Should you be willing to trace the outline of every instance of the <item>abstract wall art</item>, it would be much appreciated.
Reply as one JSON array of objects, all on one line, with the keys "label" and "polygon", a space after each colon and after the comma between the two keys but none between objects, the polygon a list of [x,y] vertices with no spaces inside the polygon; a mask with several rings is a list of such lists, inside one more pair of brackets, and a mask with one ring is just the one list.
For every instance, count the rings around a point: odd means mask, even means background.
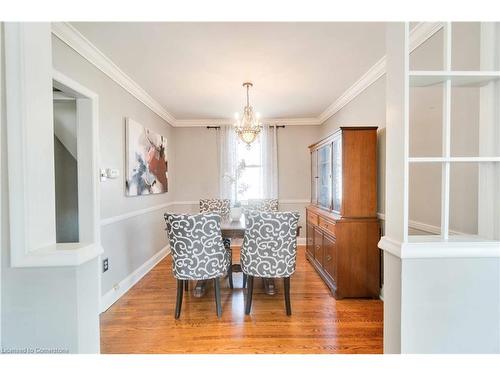
[{"label": "abstract wall art", "polygon": [[158,134],[143,126],[130,118],[126,118],[126,166],[127,170],[126,181],[126,196],[135,196],[164,193],[168,191],[168,173],[167,150],[167,141],[166,137]]}]

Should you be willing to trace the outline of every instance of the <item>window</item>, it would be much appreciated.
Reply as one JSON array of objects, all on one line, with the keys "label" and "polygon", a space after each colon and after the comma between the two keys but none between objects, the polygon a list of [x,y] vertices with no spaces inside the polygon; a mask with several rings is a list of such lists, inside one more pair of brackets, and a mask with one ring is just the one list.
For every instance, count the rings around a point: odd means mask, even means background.
[{"label": "window", "polygon": [[236,158],[237,162],[236,185],[236,201],[242,202],[247,201],[250,199],[259,199],[264,198],[263,163],[262,165],[262,138],[260,135],[249,147],[243,142],[238,140],[236,144]]},{"label": "window", "polygon": [[278,197],[278,162],[277,151],[278,147],[276,127],[264,125],[262,131],[254,142],[248,147],[244,142],[240,141],[232,126],[220,126],[218,140],[219,146],[219,164],[220,198],[231,199],[234,203],[247,201],[253,199],[269,199]]}]

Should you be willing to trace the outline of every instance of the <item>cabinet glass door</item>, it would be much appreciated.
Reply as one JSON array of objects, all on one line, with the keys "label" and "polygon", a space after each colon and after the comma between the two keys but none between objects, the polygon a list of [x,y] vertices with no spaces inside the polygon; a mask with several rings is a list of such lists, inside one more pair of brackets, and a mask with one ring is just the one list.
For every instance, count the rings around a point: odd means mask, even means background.
[{"label": "cabinet glass door", "polygon": [[332,210],[340,213],[341,209],[342,195],[342,151],[341,134],[339,133],[334,139],[332,143],[332,181]]},{"label": "cabinet glass door", "polygon": [[332,168],[331,161],[331,144],[328,144],[318,149],[318,205],[324,208],[331,209],[331,202],[332,194],[331,187],[332,189],[331,178]]},{"label": "cabinet glass door", "polygon": [[317,150],[315,150],[311,152],[311,203],[313,204],[317,204],[318,202],[317,194],[318,184],[318,168],[317,161],[318,163],[317,154]]}]

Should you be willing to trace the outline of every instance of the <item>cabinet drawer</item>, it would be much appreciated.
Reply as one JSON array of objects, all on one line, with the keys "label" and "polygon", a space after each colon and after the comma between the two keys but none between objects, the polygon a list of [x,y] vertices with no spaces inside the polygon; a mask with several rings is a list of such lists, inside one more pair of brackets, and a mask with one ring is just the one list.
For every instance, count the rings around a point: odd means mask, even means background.
[{"label": "cabinet drawer", "polygon": [[325,219],[321,217],[319,217],[319,226],[324,230],[333,236],[335,236],[335,223],[331,221]]},{"label": "cabinet drawer", "polygon": [[318,216],[314,213],[308,211],[307,214],[307,219],[308,223],[315,225],[318,225]]}]

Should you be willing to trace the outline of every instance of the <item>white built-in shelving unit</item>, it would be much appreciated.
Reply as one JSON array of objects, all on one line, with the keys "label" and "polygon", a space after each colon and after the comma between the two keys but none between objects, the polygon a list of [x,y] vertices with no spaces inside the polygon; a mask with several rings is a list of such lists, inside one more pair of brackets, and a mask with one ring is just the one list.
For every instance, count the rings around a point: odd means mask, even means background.
[{"label": "white built-in shelving unit", "polygon": [[[388,23],[386,27],[386,166],[385,233],[378,245],[384,252],[384,353],[500,353],[500,216],[500,23],[482,23],[418,23],[410,34],[410,23]],[[418,46],[413,48],[415,35],[420,35]]]},{"label": "white built-in shelving unit", "polygon": [[[500,119],[498,114],[500,74],[498,59],[498,26],[493,23],[481,25],[481,43],[480,70],[453,70],[452,52],[452,22],[442,23],[443,42],[442,47],[442,70],[410,70],[409,31],[406,32],[406,45],[404,101],[405,113],[404,123],[405,141],[404,228],[403,243],[418,243],[447,242],[454,246],[459,242],[489,242],[500,247],[499,210],[500,191],[499,172],[500,167],[499,136]],[[441,165],[441,207],[440,233],[432,236],[414,235],[409,234],[409,202],[412,198],[410,190],[410,169],[417,164],[428,164]],[[442,90],[442,120],[440,132],[442,143],[440,155],[424,155],[412,156],[410,152],[412,122],[409,110],[414,88],[429,87],[434,86]],[[482,216],[479,220],[491,222],[488,228],[479,228],[477,234],[468,235],[458,234],[450,228],[450,194],[451,188],[450,171],[459,163],[474,163],[481,170],[479,174],[479,185],[478,208],[481,212],[470,214]],[[480,122],[487,141],[479,144],[479,154],[472,156],[452,153],[452,131],[453,127],[452,104],[452,90],[457,87],[468,87],[480,90]],[[492,143],[488,137],[495,137]],[[491,143],[494,147],[489,147],[486,143]],[[427,137],[433,137],[431,132]]]}]

